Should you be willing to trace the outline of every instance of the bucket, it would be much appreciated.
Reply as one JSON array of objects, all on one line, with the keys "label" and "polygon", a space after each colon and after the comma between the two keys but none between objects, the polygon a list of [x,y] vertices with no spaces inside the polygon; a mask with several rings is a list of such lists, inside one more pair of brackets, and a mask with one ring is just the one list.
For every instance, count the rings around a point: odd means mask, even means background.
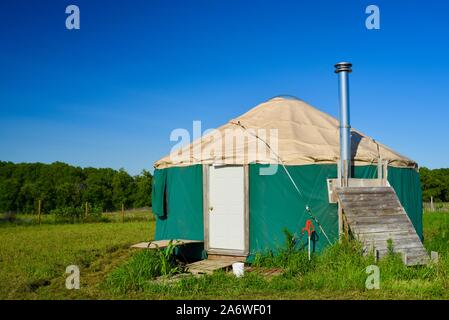
[{"label": "bucket", "polygon": [[240,277],[244,275],[244,263],[242,262],[236,262],[232,264],[232,267],[233,273],[236,277]]}]

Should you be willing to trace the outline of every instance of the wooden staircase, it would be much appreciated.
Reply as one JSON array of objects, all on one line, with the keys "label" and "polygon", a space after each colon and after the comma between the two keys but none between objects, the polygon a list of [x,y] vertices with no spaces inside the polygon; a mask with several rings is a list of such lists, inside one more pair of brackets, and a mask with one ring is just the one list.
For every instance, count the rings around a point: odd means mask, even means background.
[{"label": "wooden staircase", "polygon": [[336,188],[337,197],[343,211],[343,216],[351,232],[355,238],[363,243],[365,254],[375,249],[379,258],[388,253],[388,240],[392,239],[393,251],[401,254],[406,265],[414,265],[427,264],[430,259],[412,223],[401,204],[393,188],[389,186],[383,186],[381,187],[356,187]]}]

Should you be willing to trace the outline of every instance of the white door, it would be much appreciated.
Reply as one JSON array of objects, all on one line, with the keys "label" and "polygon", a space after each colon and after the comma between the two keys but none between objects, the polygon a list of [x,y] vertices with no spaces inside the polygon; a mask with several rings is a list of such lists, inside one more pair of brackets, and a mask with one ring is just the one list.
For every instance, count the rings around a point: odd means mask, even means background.
[{"label": "white door", "polygon": [[215,249],[239,251],[244,251],[245,247],[245,203],[244,170],[243,166],[209,166],[209,207],[207,211],[209,215],[208,219],[209,223],[209,249]]}]

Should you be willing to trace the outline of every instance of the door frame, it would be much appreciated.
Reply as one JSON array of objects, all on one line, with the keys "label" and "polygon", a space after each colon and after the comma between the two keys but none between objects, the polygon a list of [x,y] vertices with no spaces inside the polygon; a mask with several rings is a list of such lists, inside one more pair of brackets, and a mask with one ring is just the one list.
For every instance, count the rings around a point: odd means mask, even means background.
[{"label": "door frame", "polygon": [[202,164],[203,174],[203,213],[204,235],[204,249],[210,254],[227,255],[244,256],[248,256],[249,252],[249,173],[249,169],[248,165],[222,165],[225,166],[236,166],[243,167],[244,183],[244,250],[225,249],[217,248],[210,248],[209,243],[209,173],[209,167],[214,164]]}]

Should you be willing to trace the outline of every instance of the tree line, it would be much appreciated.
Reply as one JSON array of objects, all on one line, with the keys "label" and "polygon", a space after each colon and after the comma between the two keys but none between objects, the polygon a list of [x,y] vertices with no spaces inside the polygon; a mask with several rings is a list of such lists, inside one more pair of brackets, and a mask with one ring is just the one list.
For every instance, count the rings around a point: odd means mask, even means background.
[{"label": "tree line", "polygon": [[105,211],[120,210],[123,203],[126,208],[137,208],[151,205],[152,174],[144,169],[139,175],[133,176],[129,175],[124,169],[116,170],[109,168],[84,168],[72,166],[61,162],[55,162],[51,164],[35,163],[16,163],[0,161],[0,212],[29,213],[36,212],[37,202],[41,199],[42,207],[42,212],[47,213],[53,210],[71,208],[81,208],[87,201],[92,208]]},{"label": "tree line", "polygon": [[435,169],[429,169],[425,167],[421,167],[419,171],[420,175],[421,183],[423,191],[423,201],[429,202],[431,197],[433,197],[434,201],[449,202],[449,168]]}]

